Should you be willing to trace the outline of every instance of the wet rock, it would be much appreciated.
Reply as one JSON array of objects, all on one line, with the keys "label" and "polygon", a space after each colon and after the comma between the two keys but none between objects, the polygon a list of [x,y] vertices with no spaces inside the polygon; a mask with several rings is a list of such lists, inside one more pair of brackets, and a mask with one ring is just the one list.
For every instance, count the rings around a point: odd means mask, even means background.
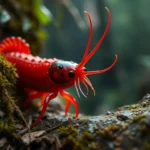
[{"label": "wet rock", "polygon": [[[150,111],[148,102],[147,97],[144,98],[139,103],[125,106],[119,108],[114,111],[109,111],[103,115],[97,116],[88,117],[90,116],[82,116],[81,114],[79,118],[75,118],[74,115],[70,114],[66,118],[63,112],[56,112],[48,110],[46,114],[37,126],[31,128],[31,140],[29,140],[29,135],[27,130],[21,134],[20,145],[18,144],[17,148],[27,148],[27,146],[32,149],[38,149],[40,150],[49,148],[53,150],[67,150],[65,149],[73,150],[77,150],[75,149],[82,150],[112,150],[116,149],[117,150],[122,149],[120,150],[134,149],[138,150],[143,149],[149,149],[150,147],[149,142],[150,144]],[[16,140],[10,142],[9,137],[4,137],[12,148],[16,148],[15,142]],[[21,133],[22,128],[19,124],[15,126],[17,133]],[[5,141],[1,140],[2,145]],[[37,118],[33,117],[33,121]],[[34,114],[31,115],[34,116]]]}]

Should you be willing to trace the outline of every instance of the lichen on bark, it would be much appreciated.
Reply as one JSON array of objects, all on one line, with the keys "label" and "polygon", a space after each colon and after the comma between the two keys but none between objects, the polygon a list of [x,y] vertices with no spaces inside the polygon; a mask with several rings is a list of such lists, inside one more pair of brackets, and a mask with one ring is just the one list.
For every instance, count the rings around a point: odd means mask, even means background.
[{"label": "lichen on bark", "polygon": [[[0,57],[0,133],[2,138],[2,135],[5,135],[12,138],[13,137],[14,139],[18,136],[13,132],[15,127],[15,122],[14,115],[15,109],[12,104],[11,101],[15,101],[15,98],[14,100],[13,96],[16,91],[15,86],[18,76],[18,75],[15,68],[12,64],[7,61],[6,60],[1,54]],[[6,92],[10,94],[8,94],[6,96]]]}]

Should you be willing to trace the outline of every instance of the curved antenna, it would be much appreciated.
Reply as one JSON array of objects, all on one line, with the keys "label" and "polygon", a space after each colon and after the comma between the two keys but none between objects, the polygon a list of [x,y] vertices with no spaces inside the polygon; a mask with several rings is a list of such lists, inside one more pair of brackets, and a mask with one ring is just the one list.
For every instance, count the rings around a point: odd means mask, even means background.
[{"label": "curved antenna", "polygon": [[82,68],[89,60],[95,53],[98,49],[99,47],[102,43],[107,34],[111,24],[111,15],[110,11],[106,6],[105,8],[108,14],[108,23],[106,28],[101,38],[97,44],[94,48],[90,53],[89,55],[84,58],[78,66],[80,68]]},{"label": "curved antenna", "polygon": [[116,63],[118,59],[118,57],[119,56],[115,55],[115,59],[113,63],[108,67],[107,68],[102,70],[88,71],[84,72],[84,75],[87,75],[98,74],[106,72],[112,68]]},{"label": "curved antenna", "polygon": [[80,64],[82,67],[82,63],[83,63],[85,58],[88,54],[90,47],[91,44],[93,31],[92,22],[90,15],[87,11],[85,11],[83,12],[87,15],[89,22],[90,26],[90,30],[89,37],[86,49],[84,55]]}]

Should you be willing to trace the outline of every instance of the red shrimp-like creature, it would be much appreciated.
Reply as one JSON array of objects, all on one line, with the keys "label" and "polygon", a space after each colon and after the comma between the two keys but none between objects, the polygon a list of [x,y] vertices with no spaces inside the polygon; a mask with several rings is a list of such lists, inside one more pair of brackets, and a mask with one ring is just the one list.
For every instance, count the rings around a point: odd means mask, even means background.
[{"label": "red shrimp-like creature", "polygon": [[[85,13],[87,15],[90,25],[90,33],[87,46],[83,58],[79,64],[69,61],[60,60],[55,58],[47,59],[36,56],[32,56],[30,53],[30,48],[28,44],[24,40],[19,37],[10,37],[3,40],[0,44],[0,54],[3,54],[7,60],[14,64],[16,68],[19,75],[19,81],[23,87],[26,91],[30,92],[29,97],[24,103],[24,107],[26,107],[28,103],[37,98],[43,96],[41,107],[42,105],[42,110],[36,121],[33,124],[33,126],[37,124],[45,113],[49,102],[53,99],[60,93],[61,96],[66,99],[65,115],[67,115],[71,102],[74,106],[76,111],[76,117],[78,117],[79,111],[78,104],[73,96],[69,93],[64,90],[70,87],[75,86],[77,93],[81,92],[83,96],[88,95],[89,87],[93,90],[95,96],[95,90],[90,81],[87,77],[88,75],[99,74],[103,73],[109,70],[116,64],[118,57],[119,56],[115,55],[115,60],[112,65],[105,69],[104,70],[86,71],[85,65],[96,52],[103,41],[110,27],[111,21],[111,14],[108,8],[106,8],[108,15],[108,23],[103,35],[97,44],[91,52],[89,52],[90,45],[92,40],[92,23],[90,15],[86,10]],[[85,95],[81,88],[80,81],[85,87],[87,92]]]}]

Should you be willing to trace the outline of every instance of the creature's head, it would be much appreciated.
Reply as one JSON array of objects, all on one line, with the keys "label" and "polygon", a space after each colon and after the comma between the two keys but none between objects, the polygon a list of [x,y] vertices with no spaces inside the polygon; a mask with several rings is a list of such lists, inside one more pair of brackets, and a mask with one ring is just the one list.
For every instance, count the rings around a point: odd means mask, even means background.
[{"label": "creature's head", "polygon": [[58,84],[59,85],[61,86],[59,87],[68,86],[72,86],[74,83],[74,81],[76,77],[76,68],[78,64],[70,61],[57,60],[53,63],[52,64],[49,69],[49,74],[54,83]]},{"label": "creature's head", "polygon": [[51,65],[49,72],[51,79],[57,84],[67,87],[74,85],[77,91],[77,92],[79,96],[79,90],[86,98],[86,96],[82,90],[80,84],[80,82],[82,82],[86,89],[88,94],[89,91],[88,86],[93,90],[95,96],[95,91],[90,80],[86,77],[89,75],[96,74],[100,74],[105,72],[109,70],[116,64],[118,57],[119,56],[115,55],[115,61],[107,68],[103,70],[87,71],[86,70],[85,65],[95,53],[96,52],[103,41],[110,27],[111,21],[111,14],[108,8],[106,8],[108,15],[108,23],[104,33],[102,36],[102,37],[92,51],[89,54],[89,49],[91,44],[92,38],[92,23],[91,18],[88,12],[85,11],[86,14],[90,23],[90,34],[87,46],[83,57],[80,63],[78,64],[77,64],[73,62],[58,60]]}]

